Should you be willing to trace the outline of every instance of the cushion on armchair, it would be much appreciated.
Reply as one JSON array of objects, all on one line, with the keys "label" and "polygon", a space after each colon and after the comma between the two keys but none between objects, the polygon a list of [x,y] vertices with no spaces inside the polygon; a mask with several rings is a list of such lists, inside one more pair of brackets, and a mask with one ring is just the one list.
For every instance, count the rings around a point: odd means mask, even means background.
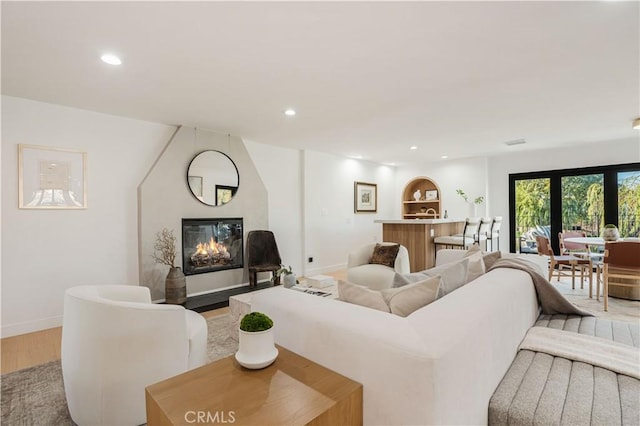
[{"label": "cushion on armchair", "polygon": [[373,251],[369,264],[380,264],[394,269],[395,262],[400,246],[399,244],[388,245],[384,245],[377,243]]}]

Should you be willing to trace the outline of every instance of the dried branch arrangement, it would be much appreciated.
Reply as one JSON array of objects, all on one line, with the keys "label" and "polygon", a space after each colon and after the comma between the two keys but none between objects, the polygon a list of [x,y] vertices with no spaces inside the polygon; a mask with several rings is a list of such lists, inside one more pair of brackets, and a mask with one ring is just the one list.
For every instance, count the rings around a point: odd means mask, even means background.
[{"label": "dried branch arrangement", "polygon": [[176,255],[176,239],[172,230],[168,230],[167,228],[164,228],[156,234],[156,240],[154,246],[154,252],[152,256],[157,263],[159,263],[174,267],[174,263]]}]

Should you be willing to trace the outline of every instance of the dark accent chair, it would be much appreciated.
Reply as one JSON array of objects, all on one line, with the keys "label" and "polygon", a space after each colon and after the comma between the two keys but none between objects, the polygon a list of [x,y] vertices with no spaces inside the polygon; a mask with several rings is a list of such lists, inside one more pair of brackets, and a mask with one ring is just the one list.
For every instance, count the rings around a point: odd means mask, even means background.
[{"label": "dark accent chair", "polygon": [[274,285],[279,285],[280,281],[278,276],[276,276],[276,272],[281,266],[281,259],[274,235],[271,231],[263,230],[257,230],[248,232],[247,241],[247,262],[248,266],[250,287],[256,287],[257,283],[257,272],[271,272],[273,277]]}]

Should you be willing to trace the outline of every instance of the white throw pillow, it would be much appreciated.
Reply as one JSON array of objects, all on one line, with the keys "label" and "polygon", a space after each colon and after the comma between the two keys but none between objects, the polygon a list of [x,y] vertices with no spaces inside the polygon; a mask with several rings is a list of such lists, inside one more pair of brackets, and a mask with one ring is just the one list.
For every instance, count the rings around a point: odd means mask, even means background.
[{"label": "white throw pillow", "polygon": [[429,304],[437,299],[439,289],[441,280],[439,275],[425,280],[410,284],[397,288],[386,289],[381,292],[392,313],[399,316],[405,317],[417,310]]},{"label": "white throw pillow", "polygon": [[469,260],[465,258],[459,261],[445,264],[426,270],[419,272],[407,274],[400,274],[396,273],[394,277],[393,287],[396,288],[412,283],[424,280],[431,277],[439,276],[442,280],[439,291],[438,299],[462,286],[466,283]]},{"label": "white throw pillow", "polygon": [[354,284],[343,280],[339,280],[337,285],[339,298],[342,301],[367,307],[385,312],[391,312],[387,304],[380,291],[371,290],[365,286]]},{"label": "white throw pillow", "polygon": [[482,275],[486,272],[483,258],[483,254],[479,246],[475,245],[469,249],[465,255],[469,262],[466,279],[467,283],[474,280]]}]

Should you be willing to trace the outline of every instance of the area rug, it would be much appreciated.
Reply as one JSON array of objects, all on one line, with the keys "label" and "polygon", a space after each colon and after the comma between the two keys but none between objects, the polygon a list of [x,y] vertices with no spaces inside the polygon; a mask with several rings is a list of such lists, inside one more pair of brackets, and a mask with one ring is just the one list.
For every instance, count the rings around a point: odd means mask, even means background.
[{"label": "area rug", "polygon": [[[74,425],[68,411],[63,386],[61,365],[59,360],[10,373],[1,376],[1,410],[0,425],[21,426]],[[228,328],[230,323],[230,315],[223,315],[207,319],[208,327],[208,350],[209,360],[213,361],[233,354],[237,349],[237,342],[231,338]]]}]

